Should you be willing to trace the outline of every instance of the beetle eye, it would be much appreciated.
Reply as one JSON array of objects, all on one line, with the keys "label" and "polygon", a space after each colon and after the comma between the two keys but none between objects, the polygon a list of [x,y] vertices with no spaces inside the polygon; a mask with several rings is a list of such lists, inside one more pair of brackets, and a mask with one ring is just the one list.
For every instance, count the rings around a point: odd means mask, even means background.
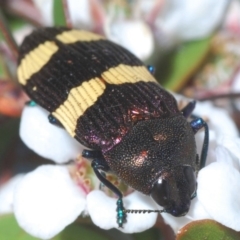
[{"label": "beetle eye", "polygon": [[189,190],[191,195],[191,199],[195,197],[196,195],[196,177],[194,171],[194,169],[190,166],[185,166],[183,171],[184,171],[185,176],[187,181],[189,185]]},{"label": "beetle eye", "polygon": [[159,180],[154,183],[156,184],[154,184],[151,192],[151,196],[159,205],[164,206],[168,205],[169,195],[169,188],[168,184],[166,180],[160,178]]},{"label": "beetle eye", "polygon": [[59,127],[63,128],[63,125],[59,122],[61,121],[59,121],[51,114],[49,114],[48,119],[50,123]]}]

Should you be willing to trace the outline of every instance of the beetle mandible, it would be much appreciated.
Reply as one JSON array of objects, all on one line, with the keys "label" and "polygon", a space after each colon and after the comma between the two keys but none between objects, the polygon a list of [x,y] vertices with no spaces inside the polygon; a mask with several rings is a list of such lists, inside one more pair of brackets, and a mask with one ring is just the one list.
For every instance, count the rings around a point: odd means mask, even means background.
[{"label": "beetle mandible", "polygon": [[[138,58],[122,47],[94,33],[60,27],[39,28],[25,38],[19,50],[18,68],[17,72],[19,81],[32,100],[50,112],[49,121],[54,124],[61,124],[72,137],[91,150],[84,150],[82,154],[85,158],[92,159],[92,168],[101,182],[118,196],[117,207],[117,223],[121,228],[126,220],[126,212],[123,205],[122,194],[119,189],[106,179],[101,173],[111,171],[132,188],[152,197],[159,205],[163,207],[163,211],[176,216],[182,216],[188,212],[191,200],[195,195],[197,187],[195,173],[204,166],[208,147],[208,126],[201,118],[195,118],[191,122],[187,121],[195,106],[195,102],[190,102],[182,111],[178,110],[175,98],[158,84],[152,73],[153,67],[147,68]],[[205,127],[205,136],[200,160],[198,157],[194,135],[197,131]]]}]

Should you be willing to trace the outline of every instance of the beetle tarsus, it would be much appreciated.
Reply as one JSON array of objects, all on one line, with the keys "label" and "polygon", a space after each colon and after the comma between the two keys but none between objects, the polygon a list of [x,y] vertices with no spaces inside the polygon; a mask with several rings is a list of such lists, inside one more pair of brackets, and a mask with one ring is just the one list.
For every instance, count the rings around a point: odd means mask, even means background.
[{"label": "beetle tarsus", "polygon": [[48,117],[49,123],[50,123],[58,127],[63,128],[64,128],[60,121],[51,114],[49,114]]},{"label": "beetle tarsus", "polygon": [[126,223],[126,214],[123,204],[122,198],[119,198],[117,202],[117,207],[116,212],[117,210],[117,221],[119,228],[123,228],[123,224]]},{"label": "beetle tarsus", "polygon": [[203,144],[201,154],[199,170],[203,168],[205,165],[207,156],[209,141],[209,132],[207,123],[201,118],[197,118],[193,120],[190,123],[193,130],[195,134],[196,133],[202,128],[204,128],[205,132]]}]

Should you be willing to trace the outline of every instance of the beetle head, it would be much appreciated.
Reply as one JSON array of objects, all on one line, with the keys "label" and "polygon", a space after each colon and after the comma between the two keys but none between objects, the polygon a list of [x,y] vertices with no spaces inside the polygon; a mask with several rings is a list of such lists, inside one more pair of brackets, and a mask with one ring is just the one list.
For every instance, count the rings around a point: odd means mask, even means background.
[{"label": "beetle head", "polygon": [[178,166],[168,171],[161,173],[161,175],[153,185],[150,195],[158,204],[164,207],[164,211],[176,217],[185,215],[188,211],[190,206],[191,199],[195,197],[197,184],[195,175],[194,170],[191,166],[187,165]]}]

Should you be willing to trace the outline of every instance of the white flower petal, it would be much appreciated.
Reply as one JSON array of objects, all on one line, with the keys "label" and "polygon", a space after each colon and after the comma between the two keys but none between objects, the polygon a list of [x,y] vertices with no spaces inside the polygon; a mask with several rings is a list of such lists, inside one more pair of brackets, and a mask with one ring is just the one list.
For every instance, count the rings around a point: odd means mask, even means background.
[{"label": "white flower petal", "polygon": [[[144,213],[146,214],[140,213],[135,214],[128,213],[127,216],[127,224],[125,224],[123,229],[119,229],[122,231],[126,233],[142,232],[150,228],[156,223],[156,218],[157,220],[158,213]],[[142,193],[136,191],[134,192],[123,199],[124,201],[124,205],[126,209],[141,210],[157,210],[159,207],[150,197],[142,194]]]},{"label": "white flower petal", "polygon": [[211,216],[215,220],[226,226],[236,230],[236,231],[240,231],[240,193],[239,191],[240,187],[240,175],[238,171],[233,167],[221,162],[215,162],[204,168],[199,172],[198,181],[198,198],[206,210]]},{"label": "white flower petal", "polygon": [[53,24],[53,0],[33,0],[33,1],[35,5],[39,10],[42,16],[42,20],[44,25],[48,26],[52,26]]},{"label": "white flower petal", "polygon": [[231,153],[227,148],[220,145],[218,146],[217,146],[215,151],[216,157],[217,162],[222,162],[229,165],[229,166],[233,166],[234,167],[239,171],[240,171],[239,163],[240,163],[238,158],[232,154]]},{"label": "white flower petal", "polygon": [[66,167],[62,166],[45,165],[38,168],[32,172],[25,175],[22,180],[17,186],[14,196],[14,213],[19,224],[25,231],[34,236],[43,239],[49,239],[61,231],[68,225],[76,219],[85,208],[86,201],[84,195],[72,180]]},{"label": "white flower petal", "polygon": [[190,222],[191,222],[194,220],[207,219],[211,219],[211,217],[204,207],[198,199],[197,197],[191,201],[191,205],[189,211],[185,216],[181,217],[175,217],[171,215],[166,213],[162,213],[162,216],[165,222],[171,226],[175,233],[176,233],[183,227]]},{"label": "white flower petal", "polygon": [[102,191],[97,190],[90,192],[87,196],[87,208],[89,215],[90,213],[91,218],[95,225],[96,225],[103,229],[110,229],[114,227],[118,228],[117,227],[116,218],[116,199],[109,197],[104,193]]},{"label": "white flower petal", "polygon": [[240,150],[239,152],[240,146],[240,138],[236,137],[235,138],[227,136],[223,136],[225,137],[219,138],[218,143],[218,144],[223,146],[227,148],[229,152],[234,156],[231,157],[236,157],[238,161],[238,163],[236,167],[240,172]]},{"label": "white flower petal", "polygon": [[73,24],[73,26],[80,28],[89,29],[91,29],[93,25],[93,19],[91,11],[91,6],[89,5],[93,4],[88,0],[83,0],[79,1],[73,0],[68,0],[70,16],[70,18]]},{"label": "white flower petal", "polygon": [[216,138],[220,137],[224,135],[225,136],[238,137],[238,130],[232,119],[229,115],[227,111],[225,109],[217,108],[219,107],[214,107],[212,103],[208,101],[204,102],[197,102],[196,107],[193,113],[199,116],[205,116],[209,119],[209,123],[208,123],[210,128],[215,131],[216,135]]},{"label": "white flower petal", "polygon": [[68,134],[65,130],[53,125],[49,123],[48,118],[49,113],[45,110],[39,106],[26,106],[23,111],[21,119],[20,130],[20,134],[21,138],[28,147],[40,155],[46,158],[53,160],[58,163],[63,163],[75,158],[82,152],[83,146]]},{"label": "white flower petal", "polygon": [[202,204],[198,199],[198,197],[194,198],[191,202],[191,206],[190,209],[188,213],[185,217],[190,219],[193,220],[210,219],[211,219],[211,217]]},{"label": "white flower petal", "polygon": [[120,20],[116,21],[109,21],[111,22],[105,24],[105,33],[108,39],[109,39],[119,44],[127,49],[142,60],[146,59],[152,54],[154,46],[154,42],[153,35],[150,28],[143,21],[137,20]]},{"label": "white flower petal", "polygon": [[0,187],[0,214],[4,214],[13,212],[12,206],[13,204],[13,196],[15,188],[19,181],[22,179],[23,175],[24,174],[21,174],[17,175],[12,178],[6,183]]},{"label": "white flower petal", "polygon": [[14,38],[18,45],[20,45],[23,41],[24,38],[34,30],[34,27],[31,25],[25,25],[19,29],[15,30],[13,33]]},{"label": "white flower petal", "polygon": [[181,217],[175,217],[170,214],[166,213],[162,213],[162,217],[163,217],[165,223],[171,226],[171,227],[175,233],[177,233],[179,229],[186,225],[187,223],[191,222],[191,219],[186,218],[185,216]]},{"label": "white flower petal", "polygon": [[[157,213],[143,214],[133,214],[127,213],[127,223],[124,224],[123,228],[118,228],[116,220],[116,199],[109,197],[101,191],[96,190],[87,195],[87,203],[88,211],[94,224],[104,229],[117,228],[125,233],[129,233],[140,232],[150,228],[156,223]],[[153,210],[158,209],[156,205],[149,197],[142,194],[138,192],[134,192],[123,199],[125,209],[147,209]]]}]

